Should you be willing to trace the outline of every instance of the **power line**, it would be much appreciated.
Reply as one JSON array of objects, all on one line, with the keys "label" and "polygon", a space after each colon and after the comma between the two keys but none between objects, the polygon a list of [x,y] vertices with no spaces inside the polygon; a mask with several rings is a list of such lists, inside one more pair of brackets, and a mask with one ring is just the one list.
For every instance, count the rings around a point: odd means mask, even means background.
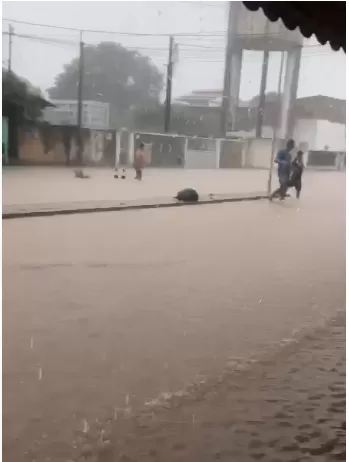
[{"label": "power line", "polygon": [[[78,44],[78,41],[68,40],[63,40],[59,38],[50,36],[42,36],[30,34],[14,34],[12,35],[21,38],[33,39],[47,42],[48,43],[52,43],[74,45],[74,46]],[[177,43],[182,47],[187,47],[185,48],[181,48],[181,52],[188,52],[192,51],[203,52],[224,52],[225,48],[224,46],[220,47],[216,47],[207,45],[192,44],[179,42]],[[130,50],[142,50],[159,51],[163,51],[167,53],[168,49],[167,47],[133,47],[121,45]],[[304,48],[322,47],[322,44],[315,44],[313,45],[305,45],[301,48],[306,49]],[[99,44],[96,43],[89,43],[85,42],[86,46],[87,45],[95,46]],[[9,32],[3,30],[2,35],[9,35]],[[195,49],[199,47],[199,50]]]},{"label": "power line", "polygon": [[[32,40],[36,40],[43,43],[51,44],[59,44],[77,46],[79,42],[75,41],[62,40],[57,38],[53,38],[45,36],[41,36],[28,34],[15,34],[11,34],[16,37],[21,38]],[[167,53],[169,48],[163,47],[134,47],[126,46],[122,45],[122,47],[128,50],[137,51],[147,51],[162,52]],[[198,52],[203,53],[216,53],[224,50],[217,47],[207,47],[207,49],[202,49],[190,48],[190,45],[186,45],[189,49],[182,49],[181,52],[184,53]],[[97,43],[86,43],[85,41],[85,45],[96,46],[99,44]],[[9,35],[9,32],[3,30],[2,35]]]},{"label": "power line", "polygon": [[[95,33],[104,34],[124,36],[155,37],[167,37],[171,36],[178,37],[206,37],[225,38],[227,31],[194,32],[182,33],[149,33],[127,32],[122,32],[103,30],[97,30],[80,28],[76,28],[64,26],[60,26],[49,24],[35,23],[26,21],[18,20],[7,18],[2,18],[4,21],[21,24],[38,27],[55,28],[53,29],[67,30],[77,32]],[[238,37],[262,37],[266,34],[262,33],[246,33],[242,34],[237,34]],[[274,33],[270,33],[267,35],[274,36],[281,36],[285,35],[281,32],[276,32]]]},{"label": "power line", "polygon": [[[221,53],[224,53],[224,48],[179,43],[179,45],[189,47],[185,49],[180,49],[181,56],[180,61],[190,61],[194,63],[223,63],[224,61],[223,56],[221,60]],[[24,34],[18,34],[14,33],[13,36],[24,39],[33,40],[46,44],[69,46],[78,47],[78,41],[65,40],[36,35]],[[163,54],[168,53],[168,48],[154,47],[130,47],[121,45],[125,50],[140,52],[150,52],[153,54],[148,57],[154,60],[162,60],[166,58]],[[302,58],[322,56],[327,56],[333,53],[316,53],[302,54]],[[9,32],[3,30],[2,35],[9,35]],[[84,45],[96,46],[99,44],[88,43]],[[311,48],[315,45],[308,45],[303,48]]]},{"label": "power line", "polygon": [[69,27],[46,24],[34,23],[30,22],[11,19],[7,18],[3,18],[4,22],[5,21],[33,26],[42,27],[73,31],[80,32],[95,33],[116,35],[125,36],[139,36],[143,37],[147,36],[162,37],[167,37],[172,35],[177,36],[183,36],[192,37],[203,36],[208,37],[213,36],[222,36],[226,33],[223,31],[210,32],[194,33],[177,33],[173,34],[169,33],[148,33],[126,32],[121,32],[102,30],[81,29]]},{"label": "power line", "polygon": [[[79,43],[77,42],[64,40],[45,37],[41,36],[34,35],[20,34],[14,33],[11,35],[15,37],[22,38],[31,39],[41,41],[41,42],[50,44],[51,43],[56,44],[60,44],[73,45],[75,46]],[[9,32],[4,31],[3,30],[2,35],[10,35]]]}]

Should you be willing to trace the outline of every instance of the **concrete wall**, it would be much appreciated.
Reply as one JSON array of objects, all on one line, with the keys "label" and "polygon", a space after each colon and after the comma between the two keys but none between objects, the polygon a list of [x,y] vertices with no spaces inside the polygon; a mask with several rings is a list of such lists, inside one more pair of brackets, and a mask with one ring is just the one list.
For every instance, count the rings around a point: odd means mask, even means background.
[{"label": "concrete wall", "polygon": [[[126,136],[126,132],[121,138],[120,165],[132,165],[134,153],[140,143],[145,143],[145,155],[150,167],[182,167],[190,169],[243,168],[270,169],[272,139],[254,138],[237,140],[227,139],[218,139],[171,135],[152,133],[131,133]],[[275,157],[277,150],[281,148],[284,140],[276,140],[273,157]]]},{"label": "concrete wall", "polygon": [[244,166],[245,160],[245,149],[246,143],[242,140],[221,140],[220,147],[220,155],[219,164],[220,168],[240,168]]},{"label": "concrete wall", "polygon": [[[243,138],[255,138],[256,134],[256,131],[254,127],[252,130],[248,131],[244,131],[242,130],[229,132],[229,136],[231,136]],[[262,126],[262,130],[261,137],[264,138],[272,138],[273,136],[273,127],[264,125]]]},{"label": "concrete wall", "polygon": [[[42,126],[20,127],[19,132],[19,161],[28,164],[63,164],[74,163],[77,159],[77,132],[75,127],[51,126]],[[115,159],[115,132],[109,131],[102,131],[82,129],[83,149],[83,162],[88,165],[114,165]]]},{"label": "concrete wall", "polygon": [[244,166],[253,168],[270,169],[270,163],[272,147],[272,139],[254,138],[256,139],[252,139],[246,140],[245,164]]},{"label": "concrete wall", "polygon": [[[151,133],[134,133],[134,149],[135,151],[142,141],[146,145],[147,151],[147,155],[149,163],[148,165],[154,167],[180,167],[184,165],[185,151],[185,138],[181,136]],[[131,157],[129,154],[129,163],[132,163]]]},{"label": "concrete wall", "polygon": [[194,150],[187,149],[185,156],[185,168],[200,169],[213,169],[217,168],[217,154],[216,150],[212,151]]},{"label": "concrete wall", "polygon": [[195,137],[189,137],[188,135],[186,144],[185,157],[185,168],[201,169],[212,169],[219,168],[219,156],[220,152],[218,147],[220,143],[219,140],[211,138]]},{"label": "concrete wall", "polygon": [[316,141],[315,146],[311,149],[318,150],[324,150],[326,145],[328,151],[346,151],[346,126],[342,124],[330,122],[326,120],[317,120],[317,126]]},{"label": "concrete wall", "polygon": [[346,151],[346,126],[342,124],[330,122],[326,120],[300,119],[296,121],[294,133],[294,137],[297,143],[298,144],[304,142],[308,144],[308,149],[311,151],[324,151],[326,146],[328,151]]},{"label": "concrete wall", "polygon": [[308,148],[306,150],[310,149],[314,149],[316,144],[317,130],[317,120],[313,119],[299,119],[295,121],[295,126],[293,136],[297,144],[297,145],[304,144]]}]

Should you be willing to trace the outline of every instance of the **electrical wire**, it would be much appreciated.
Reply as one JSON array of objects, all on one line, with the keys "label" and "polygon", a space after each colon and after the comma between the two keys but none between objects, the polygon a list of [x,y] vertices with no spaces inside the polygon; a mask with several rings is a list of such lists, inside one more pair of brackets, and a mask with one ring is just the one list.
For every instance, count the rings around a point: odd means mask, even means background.
[{"label": "electrical wire", "polygon": [[[81,29],[70,27],[64,26],[60,26],[49,24],[35,23],[31,22],[18,20],[7,18],[2,18],[4,21],[32,26],[50,28],[80,32],[92,33],[107,34],[123,36],[158,37],[168,37],[172,36],[177,37],[226,37],[227,33],[226,31],[197,32],[180,33],[182,32],[174,33],[149,33],[127,32],[122,32],[103,30]],[[247,36],[256,37],[261,37],[265,35],[264,33],[245,33],[243,34],[236,34],[237,37],[243,37]],[[285,35],[281,32],[276,32],[274,33],[270,33],[267,35],[274,36],[281,36]]]},{"label": "electrical wire", "polygon": [[80,29],[71,27],[61,26],[46,24],[35,23],[31,22],[18,20],[7,18],[3,18],[3,21],[6,21],[12,23],[22,24],[39,27],[44,27],[71,31],[92,33],[107,34],[117,35],[124,36],[134,36],[147,37],[145,36],[158,37],[181,36],[193,37],[204,36],[206,37],[226,35],[225,31],[204,32],[198,33],[149,33],[127,32],[121,32],[104,30]]}]

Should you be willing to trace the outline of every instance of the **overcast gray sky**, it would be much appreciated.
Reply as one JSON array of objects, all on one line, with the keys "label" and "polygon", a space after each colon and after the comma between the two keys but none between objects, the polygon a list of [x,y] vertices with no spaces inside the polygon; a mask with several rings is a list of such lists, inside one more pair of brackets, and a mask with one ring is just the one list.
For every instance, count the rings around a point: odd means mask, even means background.
[{"label": "overcast gray sky", "polygon": [[[215,37],[176,37],[180,51],[180,58],[175,73],[173,91],[174,97],[187,93],[195,89],[222,89],[224,62],[225,31],[227,24],[227,2],[131,2],[78,2],[62,1],[38,2],[4,1],[2,5],[3,17],[21,21],[85,29],[164,34],[198,33],[218,32]],[[44,90],[52,85],[55,77],[78,52],[78,45],[45,43],[37,39],[14,37],[13,44],[13,70]],[[329,46],[310,46],[304,49],[298,91],[298,96],[307,96],[320,94],[345,99],[345,55],[342,51],[334,53]],[[104,40],[113,40],[127,47],[140,47],[142,53],[148,55],[164,74],[166,69],[168,37],[143,37],[108,35],[97,33],[85,33],[84,41],[88,43],[97,43]],[[240,99],[248,99],[258,93],[261,71],[261,52],[245,52],[243,66],[240,94]],[[79,42],[78,32],[25,25],[13,23],[16,34],[33,35],[47,39],[61,39]],[[280,54],[272,53],[269,69],[267,91],[276,90],[277,85]],[[8,61],[8,35],[3,37],[3,66]],[[2,19],[3,31],[8,30],[9,22]],[[305,45],[317,45],[316,39],[311,39]],[[222,47],[217,51],[206,47]]]}]

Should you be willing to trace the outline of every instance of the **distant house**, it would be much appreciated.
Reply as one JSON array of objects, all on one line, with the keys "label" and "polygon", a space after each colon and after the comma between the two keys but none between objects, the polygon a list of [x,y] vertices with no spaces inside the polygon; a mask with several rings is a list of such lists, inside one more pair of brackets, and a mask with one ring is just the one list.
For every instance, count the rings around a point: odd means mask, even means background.
[{"label": "distant house", "polygon": [[217,107],[221,105],[222,90],[193,90],[190,94],[184,95],[174,100],[172,104],[183,105],[188,105],[198,107]]},{"label": "distant house", "polygon": [[3,141],[2,145],[3,159],[3,163],[8,164],[9,160],[18,158],[18,148],[19,144],[18,135],[18,130],[19,126],[25,123],[36,121],[41,118],[41,111],[46,107],[53,105],[43,97],[38,89],[34,87],[26,80],[21,78],[14,73],[3,69],[2,74],[2,125]]},{"label": "distant house", "polygon": [[[293,136],[298,144],[308,151],[326,151],[333,152],[338,151],[343,153],[346,149],[346,139],[345,135],[346,129],[345,100],[336,99],[320,95],[315,96],[298,98],[295,105],[294,112],[291,116],[293,119]],[[258,108],[254,106],[249,108],[238,108],[236,122],[236,130],[232,132],[235,136],[250,137],[254,137],[257,113]],[[279,115],[279,107],[277,102],[267,102],[264,110],[264,114],[262,132],[262,137],[270,139],[273,135],[274,127],[277,127]]]},{"label": "distant house", "polygon": [[[77,125],[77,121],[78,105],[77,100],[51,100],[55,107],[50,107],[45,109],[43,114],[44,120],[53,125],[59,126],[70,125]],[[82,127],[85,128],[106,130],[110,128],[109,118],[110,108],[109,103],[97,101],[90,101],[84,100],[82,106]]]}]

